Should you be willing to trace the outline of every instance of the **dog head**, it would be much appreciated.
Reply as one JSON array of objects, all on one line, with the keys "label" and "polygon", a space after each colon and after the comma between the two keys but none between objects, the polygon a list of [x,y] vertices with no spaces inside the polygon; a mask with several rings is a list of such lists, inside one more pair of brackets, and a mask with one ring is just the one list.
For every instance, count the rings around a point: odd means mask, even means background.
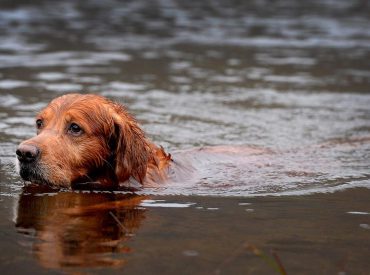
[{"label": "dog head", "polygon": [[37,132],[36,136],[21,143],[18,147],[16,152],[20,165],[20,174],[23,179],[35,183],[44,184],[54,187],[69,187],[82,182],[99,182],[105,185],[113,186],[125,181],[132,177],[141,184],[145,178],[148,162],[151,156],[151,146],[136,121],[123,106],[100,96],[94,95],[68,94],[55,99],[35,117],[35,125]]}]

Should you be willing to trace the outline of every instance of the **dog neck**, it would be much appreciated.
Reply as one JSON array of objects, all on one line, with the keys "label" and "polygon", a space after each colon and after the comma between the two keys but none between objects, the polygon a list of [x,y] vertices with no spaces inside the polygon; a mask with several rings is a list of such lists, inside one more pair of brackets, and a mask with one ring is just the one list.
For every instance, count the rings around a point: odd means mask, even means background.
[{"label": "dog neck", "polygon": [[143,185],[146,187],[158,187],[168,179],[168,171],[172,161],[171,154],[166,153],[163,148],[164,147],[159,147],[151,143],[151,151],[152,153],[147,165],[147,170],[146,175],[144,179]]}]

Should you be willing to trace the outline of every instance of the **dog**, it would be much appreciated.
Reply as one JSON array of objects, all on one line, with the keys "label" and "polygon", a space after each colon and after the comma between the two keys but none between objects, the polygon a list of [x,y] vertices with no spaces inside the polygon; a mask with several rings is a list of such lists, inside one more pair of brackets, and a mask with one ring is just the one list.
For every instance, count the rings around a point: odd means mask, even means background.
[{"label": "dog", "polygon": [[101,96],[89,94],[66,94],[55,99],[37,115],[35,124],[37,135],[21,143],[16,150],[16,154],[19,161],[20,175],[25,181],[29,181],[36,184],[47,185],[54,188],[81,188],[85,186],[95,189],[116,189],[120,186],[135,189],[142,187],[158,186],[168,180],[174,162],[170,154],[166,153],[163,148],[155,145],[147,138],[135,119],[124,106]]},{"label": "dog", "polygon": [[39,186],[47,186],[57,189],[64,188],[96,190],[111,190],[136,191],[146,187],[152,187],[185,186],[189,187],[198,182],[207,187],[209,182],[223,185],[224,182],[239,182],[241,178],[248,179],[251,169],[258,169],[263,165],[270,165],[271,158],[264,156],[271,155],[271,150],[250,146],[217,146],[194,148],[177,152],[168,153],[161,147],[154,144],[148,139],[136,120],[123,105],[98,95],[88,94],[67,94],[52,100],[36,117],[35,124],[37,135],[21,143],[16,150],[16,154],[19,161],[19,173],[23,179]]}]

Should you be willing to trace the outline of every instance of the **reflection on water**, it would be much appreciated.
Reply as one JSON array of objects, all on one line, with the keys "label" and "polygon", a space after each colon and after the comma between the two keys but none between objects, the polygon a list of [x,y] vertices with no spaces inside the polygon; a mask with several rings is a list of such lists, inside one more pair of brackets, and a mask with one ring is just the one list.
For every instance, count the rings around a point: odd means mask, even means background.
[{"label": "reflection on water", "polygon": [[37,259],[41,265],[47,268],[108,266],[122,266],[126,261],[121,257],[114,257],[114,255],[129,253],[131,248],[126,245],[127,240],[133,236],[145,217],[145,208],[138,206],[144,198],[139,196],[108,193],[75,193],[71,192],[53,193],[40,193],[39,187],[34,190],[24,190],[19,199],[16,225],[18,232],[32,236],[36,239],[31,246]]},{"label": "reflection on water", "polygon": [[[24,262],[23,257],[30,258],[28,251],[32,252],[32,256],[43,269],[36,269],[37,273],[43,272],[60,271],[70,273],[83,272],[89,274],[103,273],[114,274],[168,274],[278,274],[313,274],[322,272],[330,274],[340,274],[344,273],[365,274],[370,267],[368,259],[370,209],[368,203],[369,189],[352,189],[332,194],[317,194],[313,196],[298,196],[249,198],[221,197],[217,199],[210,197],[154,197],[150,198],[127,194],[99,193],[78,193],[70,192],[48,193],[37,188],[33,190],[24,189],[19,198],[15,224],[18,233],[15,237],[22,251],[14,255],[12,262],[3,261],[4,266],[22,266]],[[25,274],[29,272],[27,263],[25,272],[20,273]]]}]

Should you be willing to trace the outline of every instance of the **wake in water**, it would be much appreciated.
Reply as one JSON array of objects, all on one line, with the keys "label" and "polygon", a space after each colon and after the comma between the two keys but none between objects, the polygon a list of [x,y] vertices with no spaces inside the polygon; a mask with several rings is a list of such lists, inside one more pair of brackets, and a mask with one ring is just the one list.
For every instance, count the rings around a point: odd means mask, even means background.
[{"label": "wake in water", "polygon": [[160,188],[147,188],[138,192],[141,194],[147,194],[166,195],[171,194],[194,195],[225,196],[246,196],[287,195],[294,194],[301,195],[316,192],[328,192],[358,186],[370,186],[370,174],[368,168],[370,164],[370,137],[346,139],[334,139],[322,144],[282,151],[265,149],[257,147],[240,146],[236,147],[226,146],[206,147],[177,152],[173,154],[174,159],[180,167],[173,176],[171,182]]}]

